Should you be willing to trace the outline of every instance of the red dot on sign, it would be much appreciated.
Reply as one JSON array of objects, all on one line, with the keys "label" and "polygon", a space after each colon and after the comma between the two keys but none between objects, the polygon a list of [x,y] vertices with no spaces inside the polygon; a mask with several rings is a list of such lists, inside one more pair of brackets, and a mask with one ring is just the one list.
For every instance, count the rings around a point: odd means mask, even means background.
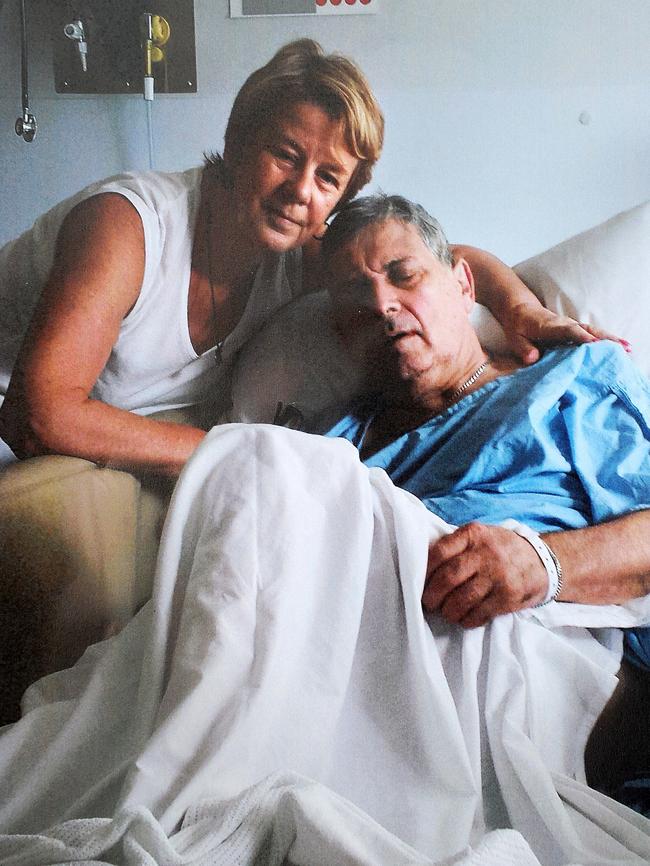
[{"label": "red dot on sign", "polygon": [[345,0],[345,2],[349,5],[354,5],[356,1],[357,0]]},{"label": "red dot on sign", "polygon": [[325,6],[327,1],[328,0],[316,0],[316,4],[319,6]]},{"label": "red dot on sign", "polygon": [[360,0],[361,4],[366,5],[367,5],[372,1],[370,0]]},{"label": "red dot on sign", "polygon": [[341,0],[330,0],[331,5],[337,6],[340,4]]}]

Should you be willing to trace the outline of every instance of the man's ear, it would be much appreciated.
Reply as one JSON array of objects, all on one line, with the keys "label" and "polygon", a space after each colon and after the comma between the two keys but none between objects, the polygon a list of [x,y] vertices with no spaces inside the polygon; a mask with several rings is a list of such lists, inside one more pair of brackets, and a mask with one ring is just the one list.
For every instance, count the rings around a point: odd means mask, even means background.
[{"label": "man's ear", "polygon": [[459,258],[455,263],[453,267],[452,272],[459,286],[462,295],[465,301],[468,314],[473,307],[475,302],[475,281],[470,267],[467,261],[463,258]]}]

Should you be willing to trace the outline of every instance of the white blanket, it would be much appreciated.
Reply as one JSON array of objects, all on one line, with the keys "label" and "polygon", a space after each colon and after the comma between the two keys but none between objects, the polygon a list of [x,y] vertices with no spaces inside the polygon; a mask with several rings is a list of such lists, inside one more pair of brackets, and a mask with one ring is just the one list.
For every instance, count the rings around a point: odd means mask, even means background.
[{"label": "white blanket", "polygon": [[[554,630],[528,615],[503,616],[488,627],[467,632],[422,615],[420,601],[428,541],[449,529],[409,494],[394,488],[382,470],[366,470],[350,444],[261,425],[230,425],[213,429],[180,478],[165,529],[153,599],[119,636],[91,648],[74,668],[41,681],[27,691],[23,720],[0,733],[1,824],[0,861],[8,866],[68,862],[136,864],[242,863],[433,864],[601,864],[650,862],[650,822],[585,787],[582,755],[589,730],[614,687],[618,659],[570,621]],[[647,603],[629,611],[611,610],[611,622],[645,620]],[[588,623],[589,608],[555,605],[576,610],[577,623]],[[593,610],[599,626],[607,622],[607,608]]]}]

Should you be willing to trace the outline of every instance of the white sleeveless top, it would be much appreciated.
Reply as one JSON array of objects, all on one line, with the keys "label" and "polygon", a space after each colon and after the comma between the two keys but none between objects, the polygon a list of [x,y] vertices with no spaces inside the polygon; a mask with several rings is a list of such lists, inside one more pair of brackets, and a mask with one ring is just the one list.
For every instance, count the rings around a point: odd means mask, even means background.
[{"label": "white sleeveless top", "polygon": [[57,235],[63,219],[77,203],[101,192],[116,192],[131,201],[142,219],[145,241],[145,270],[141,290],[135,305],[123,321],[113,350],[91,393],[92,398],[142,414],[214,400],[226,385],[228,368],[240,346],[267,320],[273,311],[301,292],[301,259],[299,250],[282,255],[268,254],[255,275],[251,294],[240,322],[221,344],[216,363],[215,348],[197,356],[190,339],[188,321],[188,297],[194,229],[199,202],[202,167],[179,173],[123,174],[90,186],[40,217],[29,231],[0,250],[0,393],[4,394],[17,353],[39,295],[52,266]]}]

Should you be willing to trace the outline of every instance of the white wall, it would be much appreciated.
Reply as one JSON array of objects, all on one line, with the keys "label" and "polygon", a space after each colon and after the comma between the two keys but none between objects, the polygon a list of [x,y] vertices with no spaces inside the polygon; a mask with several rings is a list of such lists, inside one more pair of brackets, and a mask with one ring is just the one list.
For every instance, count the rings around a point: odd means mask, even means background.
[{"label": "white wall", "polygon": [[[327,50],[339,50],[357,59],[378,94],[387,118],[387,142],[373,185],[418,199],[443,221],[451,239],[484,246],[513,263],[650,196],[650,2],[640,0],[382,0],[377,16],[229,20],[227,0],[195,0],[199,92],[195,95],[157,97],[153,109],[158,169],[173,170],[198,163],[204,150],[220,148],[225,121],[233,96],[245,77],[283,43],[302,34],[317,38]],[[120,170],[148,167],[144,101],[137,97],[56,95],[54,89],[46,14],[48,0],[27,3],[32,33],[30,72],[31,106],[40,126],[36,141],[26,145],[12,130],[20,109],[19,3],[5,0],[0,7],[0,74],[5,85],[0,101],[0,154],[2,202],[0,243],[27,227],[39,212],[92,180]],[[591,120],[586,126],[578,121],[584,111]]]}]

